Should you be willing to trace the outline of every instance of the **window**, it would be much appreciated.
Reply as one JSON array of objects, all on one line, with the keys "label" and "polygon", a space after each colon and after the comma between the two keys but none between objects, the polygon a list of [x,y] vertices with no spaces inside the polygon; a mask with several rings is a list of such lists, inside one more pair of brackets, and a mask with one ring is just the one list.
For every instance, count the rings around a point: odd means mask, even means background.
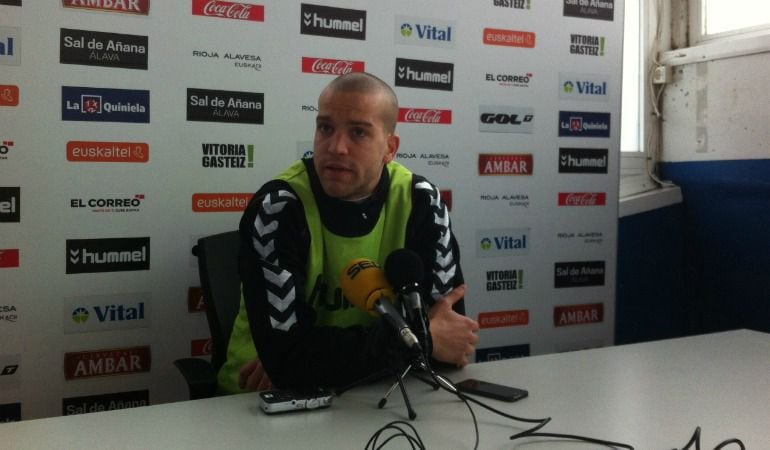
[{"label": "window", "polygon": [[691,19],[692,28],[691,43],[695,44],[703,41],[742,34],[767,30],[770,25],[770,5],[764,0],[702,0],[692,2],[691,9],[692,21]]}]

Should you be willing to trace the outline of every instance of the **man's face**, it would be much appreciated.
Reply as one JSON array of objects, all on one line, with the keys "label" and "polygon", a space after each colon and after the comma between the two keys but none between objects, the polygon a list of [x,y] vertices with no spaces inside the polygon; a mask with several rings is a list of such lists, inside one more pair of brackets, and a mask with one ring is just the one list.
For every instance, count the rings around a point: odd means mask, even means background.
[{"label": "man's face", "polygon": [[314,138],[314,165],[322,186],[327,195],[344,200],[355,201],[370,195],[378,184],[383,166],[394,158],[399,144],[398,136],[387,131],[382,120],[382,111],[386,104],[384,96],[378,93],[368,94],[353,92],[339,92],[328,89],[321,94]]}]

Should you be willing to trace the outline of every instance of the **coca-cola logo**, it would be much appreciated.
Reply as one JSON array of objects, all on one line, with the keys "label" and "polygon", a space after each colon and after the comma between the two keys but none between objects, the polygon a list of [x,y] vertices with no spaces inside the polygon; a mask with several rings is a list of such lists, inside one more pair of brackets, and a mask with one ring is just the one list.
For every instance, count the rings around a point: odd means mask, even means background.
[{"label": "coca-cola logo", "polygon": [[572,192],[568,193],[560,192],[558,201],[560,206],[601,206],[606,205],[606,193],[596,192],[592,193],[586,192]]},{"label": "coca-cola logo", "polygon": [[365,71],[365,63],[362,61],[344,60],[310,57],[302,57],[302,72],[307,73],[336,75],[336,76],[354,72],[361,72]]},{"label": "coca-cola logo", "polygon": [[419,108],[399,108],[398,122],[431,124],[452,124],[452,111],[450,110],[429,109]]},{"label": "coca-cola logo", "polygon": [[216,0],[193,0],[192,9],[192,14],[197,15],[230,19],[264,22],[264,6],[262,5]]}]

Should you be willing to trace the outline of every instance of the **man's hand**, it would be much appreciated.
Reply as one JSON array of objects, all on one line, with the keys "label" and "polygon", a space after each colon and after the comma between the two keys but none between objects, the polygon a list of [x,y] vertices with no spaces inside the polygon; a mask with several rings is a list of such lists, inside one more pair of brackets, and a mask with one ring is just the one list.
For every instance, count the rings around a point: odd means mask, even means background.
[{"label": "man's hand", "polygon": [[456,313],[451,307],[465,295],[465,284],[457,287],[435,303],[428,312],[429,326],[433,344],[433,351],[432,356],[437,360],[463,367],[468,364],[468,357],[474,354],[479,338],[477,334],[479,327],[477,322],[463,315]]},{"label": "man's hand", "polygon": [[257,390],[258,391],[269,389],[273,387],[271,382],[261,363],[260,359],[258,358],[245,364],[239,371],[239,388],[251,391]]}]

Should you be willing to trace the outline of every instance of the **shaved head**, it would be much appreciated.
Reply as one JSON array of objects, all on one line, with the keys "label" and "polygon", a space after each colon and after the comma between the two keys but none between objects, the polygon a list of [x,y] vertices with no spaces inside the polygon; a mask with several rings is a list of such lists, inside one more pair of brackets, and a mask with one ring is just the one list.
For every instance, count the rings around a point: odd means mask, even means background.
[{"label": "shaved head", "polygon": [[334,92],[357,93],[371,95],[378,95],[382,97],[382,104],[380,115],[386,130],[390,133],[395,132],[399,109],[396,95],[392,88],[385,82],[379,78],[367,72],[350,72],[336,78],[331,82],[327,86],[321,93],[322,98],[327,92]]}]

